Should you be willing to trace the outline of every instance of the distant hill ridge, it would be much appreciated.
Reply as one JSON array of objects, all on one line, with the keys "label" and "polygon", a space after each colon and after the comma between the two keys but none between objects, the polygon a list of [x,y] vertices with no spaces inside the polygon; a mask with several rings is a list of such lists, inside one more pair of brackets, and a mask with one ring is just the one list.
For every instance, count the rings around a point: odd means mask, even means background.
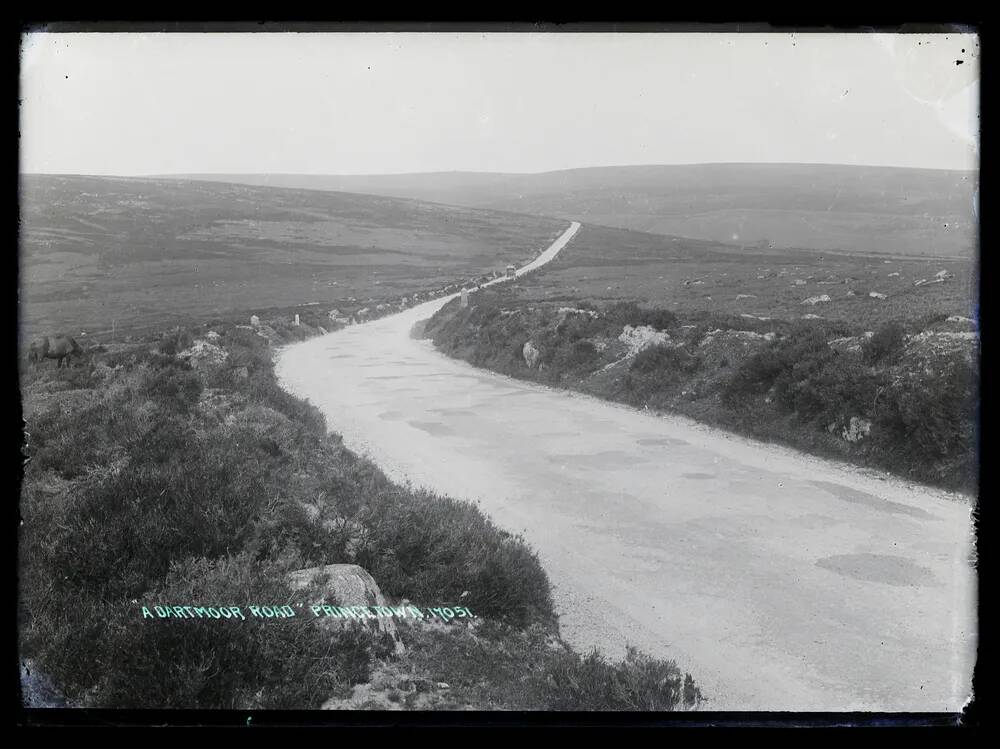
[{"label": "distant hill ridge", "polygon": [[661,234],[750,245],[959,257],[974,257],[978,222],[973,207],[979,172],[907,168],[812,164],[697,164],[691,165],[589,167],[532,174],[473,172],[445,172],[381,175],[211,174],[157,175],[161,179],[189,179],[277,187],[360,193],[555,217]]}]

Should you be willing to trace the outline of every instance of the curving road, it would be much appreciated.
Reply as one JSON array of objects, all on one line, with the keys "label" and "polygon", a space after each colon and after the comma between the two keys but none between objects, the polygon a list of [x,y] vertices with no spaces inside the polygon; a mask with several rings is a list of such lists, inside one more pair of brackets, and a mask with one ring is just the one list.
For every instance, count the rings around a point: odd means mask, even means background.
[{"label": "curving road", "polygon": [[[976,643],[976,576],[970,564],[972,529],[970,505],[961,499],[720,432],[679,417],[656,416],[584,396],[516,381],[441,355],[428,342],[409,338],[411,327],[450,300],[449,296],[364,325],[355,326],[282,349],[276,366],[283,386],[319,407],[350,448],[372,458],[392,477],[477,502],[499,525],[520,533],[536,548],[553,584],[564,637],[580,649],[598,647],[616,658],[629,643],[649,653],[673,659],[695,676],[709,700],[709,710],[959,711],[969,694]],[[568,243],[580,225],[575,223],[524,272],[545,263]]]}]

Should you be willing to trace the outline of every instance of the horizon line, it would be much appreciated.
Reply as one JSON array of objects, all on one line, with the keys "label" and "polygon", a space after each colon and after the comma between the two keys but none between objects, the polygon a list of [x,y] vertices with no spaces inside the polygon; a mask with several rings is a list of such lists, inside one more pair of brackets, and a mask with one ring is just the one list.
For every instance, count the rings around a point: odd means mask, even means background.
[{"label": "horizon line", "polygon": [[457,169],[404,172],[367,172],[345,173],[322,172],[266,171],[209,171],[165,172],[133,174],[41,171],[28,172],[19,170],[19,174],[27,176],[75,176],[144,179],[208,176],[258,177],[265,176],[358,178],[356,177],[396,177],[442,175],[487,175],[516,177],[535,176],[565,172],[607,169],[628,169],[713,166],[798,166],[912,170],[917,171],[980,172],[979,166],[968,168],[946,167],[907,166],[876,164],[853,164],[822,162],[754,162],[726,161],[722,162],[708,162],[621,164],[573,167],[546,170],[535,172],[512,172],[483,170]]}]

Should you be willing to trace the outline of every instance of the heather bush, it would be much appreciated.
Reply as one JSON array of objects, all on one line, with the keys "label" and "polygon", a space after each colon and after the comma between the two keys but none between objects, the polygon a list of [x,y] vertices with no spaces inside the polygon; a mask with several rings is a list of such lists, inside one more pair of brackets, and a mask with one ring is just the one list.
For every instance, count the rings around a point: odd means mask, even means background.
[{"label": "heather bush", "polygon": [[873,333],[872,337],[865,341],[862,346],[862,352],[866,362],[871,365],[895,363],[901,356],[905,347],[905,328],[898,322],[892,321],[882,325]]},{"label": "heather bush", "polygon": [[652,346],[637,354],[632,361],[625,377],[625,387],[632,401],[636,403],[654,402],[659,405],[658,397],[673,389],[694,375],[702,366],[702,359],[681,348],[665,346]]}]

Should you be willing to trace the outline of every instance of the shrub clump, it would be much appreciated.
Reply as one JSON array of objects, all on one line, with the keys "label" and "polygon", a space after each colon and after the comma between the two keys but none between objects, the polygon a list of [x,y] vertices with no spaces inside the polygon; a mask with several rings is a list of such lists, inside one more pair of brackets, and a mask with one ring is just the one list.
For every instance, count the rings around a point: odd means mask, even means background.
[{"label": "shrub clump", "polygon": [[625,387],[633,403],[641,404],[652,403],[659,406],[661,400],[674,389],[694,376],[701,368],[703,363],[701,358],[680,347],[660,346],[652,346],[637,354],[632,360],[625,378]]},{"label": "shrub clump", "polygon": [[870,365],[895,363],[901,356],[905,347],[905,328],[899,322],[891,321],[880,326],[862,346],[862,353],[866,362]]}]

